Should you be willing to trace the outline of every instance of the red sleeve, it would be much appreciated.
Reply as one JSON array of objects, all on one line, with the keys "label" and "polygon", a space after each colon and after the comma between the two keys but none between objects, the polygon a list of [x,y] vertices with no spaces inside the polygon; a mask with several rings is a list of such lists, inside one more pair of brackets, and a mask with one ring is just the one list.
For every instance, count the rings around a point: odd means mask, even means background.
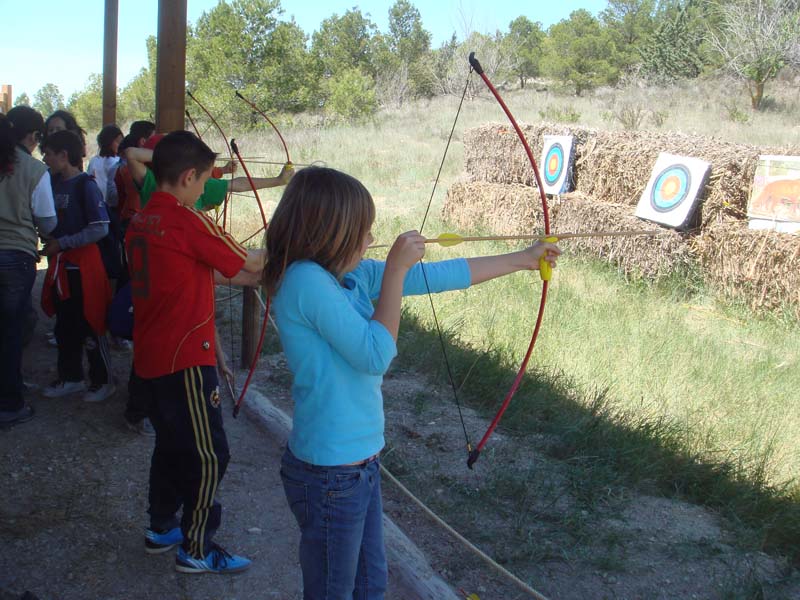
[{"label": "red sleeve", "polygon": [[188,242],[194,254],[203,262],[229,278],[234,276],[243,268],[247,255],[247,250],[237,242],[219,226],[199,211],[187,207],[188,214],[187,219],[189,226],[187,230]]}]

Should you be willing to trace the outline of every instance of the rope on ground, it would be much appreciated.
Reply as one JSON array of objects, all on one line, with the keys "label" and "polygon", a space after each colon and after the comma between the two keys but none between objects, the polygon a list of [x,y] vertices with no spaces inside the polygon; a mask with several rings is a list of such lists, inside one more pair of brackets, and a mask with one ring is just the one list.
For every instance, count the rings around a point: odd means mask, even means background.
[{"label": "rope on ground", "polygon": [[545,596],[529,586],[513,574],[500,565],[454,529],[421,501],[394,476],[388,470],[385,466],[381,465],[381,472],[426,514],[444,529],[475,554],[479,558],[513,583],[517,588],[538,600],[548,600]]}]

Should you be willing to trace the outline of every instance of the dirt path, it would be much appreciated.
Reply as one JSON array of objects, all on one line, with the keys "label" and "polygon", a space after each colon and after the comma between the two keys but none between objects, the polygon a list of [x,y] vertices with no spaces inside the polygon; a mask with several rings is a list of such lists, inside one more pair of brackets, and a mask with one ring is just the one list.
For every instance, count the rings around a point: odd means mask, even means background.
[{"label": "dirt path", "polygon": [[[387,444],[383,461],[403,482],[462,533],[520,577],[554,600],[695,598],[702,599],[800,599],[800,577],[785,561],[748,548],[733,533],[733,526],[702,507],[621,488],[589,489],[571,477],[566,465],[546,455],[547,439],[497,436],[475,471],[465,469],[460,428],[446,394],[415,373],[396,370],[385,381]],[[147,556],[142,548],[151,439],[127,431],[122,415],[125,393],[121,390],[109,401],[94,405],[77,398],[46,400],[34,394],[35,420],[0,433],[2,501],[0,513],[0,600],[15,600],[27,589],[43,600],[129,599],[234,600],[299,598],[300,576],[296,560],[297,530],[285,502],[277,471],[281,448],[247,416],[225,420],[233,456],[219,494],[224,507],[223,524],[217,538],[222,545],[254,559],[252,570],[234,577],[178,575],[172,568],[173,555]],[[385,511],[429,557],[445,580],[483,600],[523,598],[521,594],[442,531],[386,481],[384,485]],[[263,358],[254,385],[276,405],[290,413],[289,377],[280,353]],[[44,385],[53,379],[56,351],[44,341],[50,321],[42,317],[24,363],[28,381]],[[127,376],[128,354],[116,352],[114,370],[119,378]],[[469,410],[464,414],[471,431],[483,431],[486,421]],[[413,600],[395,589],[387,598]]]},{"label": "dirt path", "polygon": [[[384,382],[387,440],[382,461],[399,479],[452,526],[521,579],[552,600],[598,600],[616,598],[648,600],[684,598],[729,600],[800,599],[800,574],[784,560],[753,549],[742,532],[706,508],[621,487],[591,488],[587,482],[574,479],[565,463],[548,457],[544,450],[549,440],[534,436],[527,438],[497,434],[474,471],[467,470],[462,431],[446,389],[440,389],[418,374],[395,369]],[[527,597],[437,526],[393,486],[384,481],[385,511],[427,555],[433,567],[457,590],[477,594],[481,600],[501,600]],[[264,359],[257,380],[258,389],[283,410],[290,412],[289,377],[282,355],[276,354]],[[484,431],[488,421],[467,408],[464,415],[469,431]]]},{"label": "dirt path", "polygon": [[[38,414],[32,421],[0,432],[0,452],[5,458],[0,466],[0,485],[3,491],[0,516],[0,600],[15,600],[28,589],[41,600],[160,600],[164,598],[187,600],[262,600],[270,598],[293,600],[300,597],[300,571],[296,560],[298,532],[285,500],[277,470],[282,450],[246,415],[235,420],[226,415],[226,428],[233,456],[218,494],[223,506],[222,526],[216,538],[223,547],[254,559],[250,571],[237,576],[187,575],[175,573],[173,552],[154,557],[143,552],[143,528],[146,524],[147,481],[152,440],[127,430],[123,416],[125,393],[123,383],[113,397],[104,403],[87,404],[79,396],[48,400],[35,393],[31,398]],[[45,385],[55,378],[56,349],[46,343],[45,331],[53,322],[42,315],[23,364],[27,382]],[[114,352],[114,373],[124,381],[127,376],[130,353]]]}]

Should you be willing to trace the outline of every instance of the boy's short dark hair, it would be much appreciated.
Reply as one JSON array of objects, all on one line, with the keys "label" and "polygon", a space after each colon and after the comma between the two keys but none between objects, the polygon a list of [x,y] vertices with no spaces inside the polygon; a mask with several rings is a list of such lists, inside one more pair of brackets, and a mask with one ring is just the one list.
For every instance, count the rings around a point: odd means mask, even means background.
[{"label": "boy's short dark hair", "polygon": [[49,150],[57,153],[66,151],[69,162],[72,166],[82,169],[82,163],[84,147],[83,141],[78,134],[68,130],[61,130],[47,136],[42,143],[42,150],[45,151]]},{"label": "boy's short dark hair", "polygon": [[155,124],[149,121],[142,120],[133,122],[130,126],[129,135],[138,142],[138,140],[142,138],[147,139],[154,133],[156,128]]},{"label": "boy's short dark hair", "polygon": [[176,131],[167,135],[156,145],[153,155],[153,172],[157,183],[163,183],[176,184],[182,173],[190,169],[195,169],[199,174],[211,169],[217,156],[208,146],[192,133],[187,131]]}]

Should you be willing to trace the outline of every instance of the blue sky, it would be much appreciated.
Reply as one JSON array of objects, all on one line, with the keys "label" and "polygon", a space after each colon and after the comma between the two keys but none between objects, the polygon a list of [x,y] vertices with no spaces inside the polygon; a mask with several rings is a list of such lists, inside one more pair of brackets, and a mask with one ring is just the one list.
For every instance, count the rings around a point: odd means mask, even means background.
[{"label": "blue sky", "polygon": [[[30,97],[46,83],[55,83],[67,100],[71,93],[82,88],[90,74],[102,72],[104,0],[83,0],[76,2],[61,0],[0,0],[0,12],[3,24],[0,40],[0,83],[13,85],[14,98],[25,91]],[[546,27],[568,16],[571,11],[582,7],[596,14],[606,6],[606,0],[564,0],[552,2],[529,0],[410,0],[420,12],[424,27],[432,33],[435,48],[455,33],[460,37],[469,29],[485,32],[506,30],[510,21],[522,14]],[[119,0],[120,9],[118,51],[118,86],[123,87],[146,63],[145,38],[156,33],[157,19],[157,0]],[[282,0],[283,20],[292,17],[309,36],[325,18],[357,6],[384,32],[387,28],[387,13],[395,0]],[[188,0],[188,21],[195,22],[200,15],[217,4],[218,0]]]}]

